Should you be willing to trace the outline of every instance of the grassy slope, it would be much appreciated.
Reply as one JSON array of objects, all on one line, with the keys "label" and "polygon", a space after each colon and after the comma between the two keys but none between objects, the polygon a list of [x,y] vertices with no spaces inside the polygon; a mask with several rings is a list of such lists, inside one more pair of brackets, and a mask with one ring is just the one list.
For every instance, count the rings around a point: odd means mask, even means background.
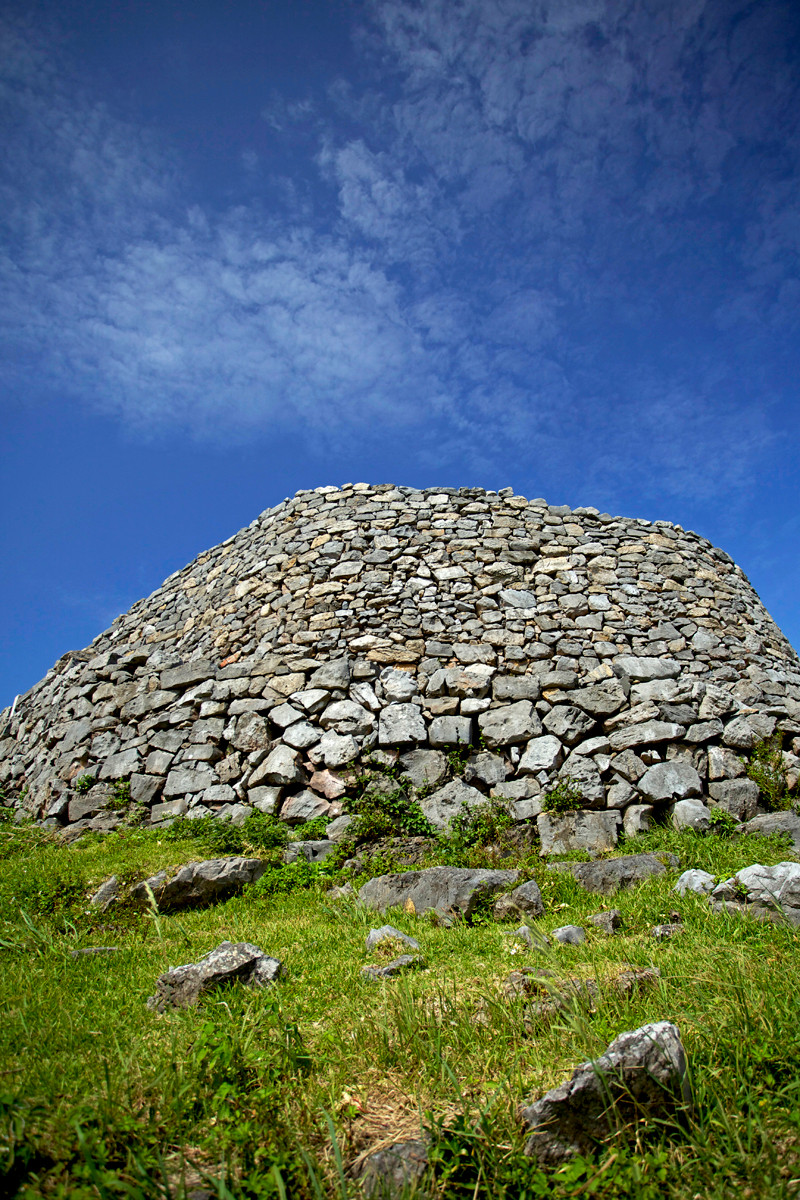
[{"label": "grassy slope", "polygon": [[[592,929],[584,946],[519,952],[492,921],[443,929],[400,912],[386,918],[421,940],[429,970],[378,984],[361,979],[365,933],[377,921],[348,902],[330,902],[318,887],[286,894],[242,896],[209,910],[165,916],[151,913],[103,916],[87,911],[86,895],[111,872],[140,877],[159,867],[209,856],[198,844],[132,832],[60,846],[36,829],[0,829],[0,935],[4,944],[0,980],[0,1136],[6,1195],[59,1197],[184,1196],[201,1176],[212,1179],[214,1195],[307,1196],[357,1194],[340,1176],[337,1153],[346,1167],[369,1147],[417,1132],[421,1122],[433,1131],[436,1176],[426,1193],[465,1196],[776,1197],[797,1195],[800,1110],[800,937],[783,926],[712,915],[703,900],[671,894],[674,873],[609,899],[586,894],[568,877],[548,874],[537,858],[523,864],[540,882],[548,912],[537,924],[545,932],[613,904],[624,914],[623,935],[609,939]],[[689,1054],[696,1095],[694,1111],[660,1125],[639,1126],[556,1175],[544,1175],[519,1153],[525,1140],[515,1112],[625,1030],[659,1018],[676,1021]],[[284,962],[287,976],[269,992],[235,988],[207,997],[195,1008],[158,1018],[143,1006],[157,976],[171,965],[195,960],[224,939],[252,941]],[[506,1000],[501,985],[510,970],[522,965],[546,966],[561,975],[608,979],[629,967],[658,966],[662,976],[655,989],[626,997],[605,988],[598,1004],[526,1025],[523,1003]],[[792,857],[779,843],[752,838],[734,841],[661,831],[624,847],[673,849],[684,867],[702,866],[723,878],[751,862],[773,863]],[[685,934],[667,943],[654,942],[649,930],[676,909],[685,916]],[[71,958],[70,950],[89,945],[117,946],[114,955]]]}]

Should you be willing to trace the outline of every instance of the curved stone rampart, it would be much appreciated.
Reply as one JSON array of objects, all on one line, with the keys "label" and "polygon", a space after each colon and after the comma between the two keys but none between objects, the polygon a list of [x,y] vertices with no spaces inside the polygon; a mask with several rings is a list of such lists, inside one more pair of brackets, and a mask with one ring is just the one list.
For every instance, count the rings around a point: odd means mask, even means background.
[{"label": "curved stone rampart", "polygon": [[[159,589],[121,616],[84,651],[68,653],[0,719],[0,782],[8,799],[36,818],[83,828],[112,823],[114,781],[130,781],[132,797],[155,823],[179,812],[236,816],[255,806],[294,822],[340,811],[341,767],[377,748],[395,756],[416,781],[442,781],[443,749],[462,742],[477,751],[463,779],[424,799],[439,824],[463,801],[492,791],[507,798],[521,820],[537,816],[540,794],[560,774],[578,782],[585,807],[620,813],[698,793],[687,768],[696,773],[703,796],[743,816],[753,807],[739,755],[778,727],[792,740],[800,733],[800,662],[740,569],[706,539],[667,522],[635,520],[477,489],[417,489],[359,484],[297,493],[167,579]],[[74,786],[88,775],[98,782],[86,791]]]}]

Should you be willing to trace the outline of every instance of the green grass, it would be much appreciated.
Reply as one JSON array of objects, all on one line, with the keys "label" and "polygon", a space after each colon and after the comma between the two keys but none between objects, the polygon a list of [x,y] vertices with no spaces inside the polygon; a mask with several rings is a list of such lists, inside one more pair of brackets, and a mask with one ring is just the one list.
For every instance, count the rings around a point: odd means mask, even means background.
[{"label": "green grass", "polygon": [[[534,855],[521,865],[539,881],[548,911],[536,924],[546,933],[613,904],[623,915],[621,935],[608,939],[589,926],[586,944],[519,953],[489,919],[445,929],[395,910],[384,918],[327,898],[313,869],[292,877],[275,868],[267,885],[208,910],[170,914],[89,911],[87,895],[112,872],[130,879],[204,855],[202,838],[131,830],[63,845],[36,828],[0,828],[0,1012],[0,1193],[30,1198],[183,1197],[204,1178],[217,1197],[342,1197],[359,1195],[346,1170],[359,1155],[384,1141],[428,1129],[433,1167],[421,1193],[426,1196],[572,1197],[768,1198],[797,1196],[800,1176],[800,953],[798,932],[775,924],[711,914],[703,899],[671,893],[676,871],[610,898],[585,894],[570,876],[550,873]],[[633,1128],[558,1172],[544,1173],[520,1153],[525,1139],[515,1112],[625,1030],[660,1018],[676,1021],[689,1055],[696,1101],[693,1110]],[[257,992],[238,986],[207,996],[194,1008],[158,1017],[144,1007],[157,976],[171,965],[196,960],[224,939],[253,942],[285,963],[286,975],[273,989]],[[703,867],[723,879],[751,862],[773,863],[793,857],[781,843],[759,838],[727,839],[661,830],[626,843],[620,852],[660,849],[676,853],[682,868]],[[528,1019],[523,1001],[508,1001],[501,985],[512,968],[546,966],[558,976],[598,979],[602,992],[593,1007],[578,1004],[549,1019]],[[429,969],[379,984],[361,979],[366,931],[386,919],[419,939]],[[658,966],[661,975],[655,988],[624,996],[602,982],[631,967]],[[649,932],[675,909],[684,917],[685,933],[659,944]],[[114,955],[71,958],[70,950],[91,945],[116,946]],[[472,849],[465,856],[490,862],[488,852]]]}]

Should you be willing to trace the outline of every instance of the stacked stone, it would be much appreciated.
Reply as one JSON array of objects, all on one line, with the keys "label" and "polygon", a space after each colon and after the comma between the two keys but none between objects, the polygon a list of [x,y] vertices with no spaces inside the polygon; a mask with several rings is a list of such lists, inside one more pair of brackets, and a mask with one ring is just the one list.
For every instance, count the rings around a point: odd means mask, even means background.
[{"label": "stacked stone", "polygon": [[[621,824],[633,832],[655,807],[699,796],[746,819],[759,799],[740,757],[778,728],[800,752],[800,662],[738,567],[704,538],[666,522],[635,520],[478,489],[427,489],[357,484],[299,492],[181,570],[123,615],[86,650],[65,655],[39,684],[0,715],[0,782],[7,797],[39,820],[104,829],[120,819],[107,807],[113,781],[130,780],[132,798],[155,824],[179,813],[240,819],[256,807],[295,824],[319,815],[337,816],[348,780],[342,769],[377,749],[400,762],[416,785],[427,785],[422,807],[441,826],[459,807],[493,793],[506,798],[521,821],[539,815],[542,793],[566,776],[581,789],[584,809],[600,814],[612,842]],[[476,748],[463,778],[433,791],[446,777],[446,749],[456,744]],[[87,774],[98,781],[87,792],[74,787]],[[800,761],[790,751],[786,763],[795,779]]]}]

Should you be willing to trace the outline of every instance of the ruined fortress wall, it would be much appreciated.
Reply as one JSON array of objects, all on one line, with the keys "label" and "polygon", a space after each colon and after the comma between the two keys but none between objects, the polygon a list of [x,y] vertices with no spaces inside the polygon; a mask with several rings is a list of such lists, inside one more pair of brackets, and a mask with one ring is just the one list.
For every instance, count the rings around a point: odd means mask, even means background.
[{"label": "ruined fortress wall", "polygon": [[[669,523],[634,520],[478,489],[427,489],[358,485],[299,492],[167,579],[153,595],[137,602],[85,650],[66,654],[36,686],[0,715],[0,781],[7,800],[52,823],[104,828],[118,820],[106,806],[109,783],[126,779],[146,818],[158,823],[175,813],[236,815],[255,805],[293,822],[339,811],[344,764],[377,748],[401,757],[414,777],[435,783],[442,747],[469,743],[489,754],[472,772],[473,791],[504,795],[522,820],[537,815],[541,793],[560,773],[581,782],[586,808],[619,812],[658,800],[641,780],[656,763],[683,762],[698,774],[705,799],[746,811],[739,755],[778,727],[791,739],[800,734],[800,663],[739,567],[704,538]],[[86,793],[73,787],[87,773],[99,781]]]}]

